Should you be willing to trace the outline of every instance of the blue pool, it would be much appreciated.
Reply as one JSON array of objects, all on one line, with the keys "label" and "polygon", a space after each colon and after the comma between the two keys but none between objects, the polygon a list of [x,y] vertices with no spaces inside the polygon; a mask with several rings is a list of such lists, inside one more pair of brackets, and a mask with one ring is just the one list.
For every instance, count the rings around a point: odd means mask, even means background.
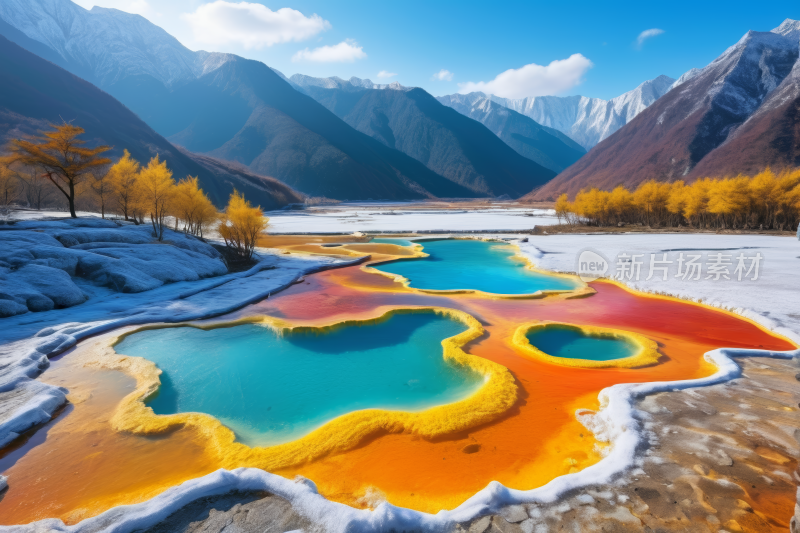
[{"label": "blue pool", "polygon": [[635,355],[639,349],[635,344],[622,339],[598,337],[587,335],[576,328],[568,328],[556,326],[544,326],[530,331],[526,336],[531,344],[546,354],[557,357],[598,361],[606,361],[620,359]]},{"label": "blue pool", "polygon": [[431,313],[396,314],[377,324],[347,326],[327,333],[296,332],[279,335],[269,328],[257,325],[243,325],[206,331],[190,327],[178,327],[143,331],[129,336],[116,346],[117,353],[142,357],[154,362],[162,371],[160,392],[148,404],[158,414],[201,412],[215,416],[235,432],[239,441],[252,446],[265,446],[295,440],[336,417],[359,409],[378,408],[393,410],[416,411],[461,400],[474,393],[483,384],[483,377],[466,368],[444,362],[441,341],[468,329],[463,323]]},{"label": "blue pool", "polygon": [[410,280],[410,287],[432,290],[472,289],[497,294],[527,294],[542,290],[572,290],[580,285],[576,282],[567,278],[537,272],[527,269],[525,261],[515,255],[515,249],[508,244],[473,240],[440,240],[422,242],[423,250],[430,257],[417,259],[401,260],[375,265],[375,269],[394,274],[398,274]]}]

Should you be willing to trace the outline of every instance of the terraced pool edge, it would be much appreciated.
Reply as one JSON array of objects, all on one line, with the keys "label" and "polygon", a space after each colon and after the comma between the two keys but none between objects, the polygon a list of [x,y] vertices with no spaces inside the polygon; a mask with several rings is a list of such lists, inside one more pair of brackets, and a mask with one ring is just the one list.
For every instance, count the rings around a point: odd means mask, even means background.
[{"label": "terraced pool edge", "polygon": [[651,394],[719,384],[738,377],[742,371],[731,357],[759,356],[787,359],[800,355],[800,349],[785,351],[719,348],[705,353],[704,358],[717,366],[719,370],[706,378],[649,383],[631,383],[607,387],[600,392],[601,406],[599,412],[575,413],[594,425],[593,431],[597,437],[612,444],[609,454],[599,462],[575,473],[562,475],[543,486],[528,490],[511,489],[495,481],[452,510],[443,511],[433,514],[400,507],[384,501],[375,509],[357,509],[327,499],[318,493],[313,482],[303,478],[292,480],[254,468],[223,469],[182,483],[145,502],[112,509],[83,521],[75,526],[60,528],[65,531],[91,531],[113,519],[116,532],[125,533],[156,525],[172,513],[201,498],[247,490],[263,490],[284,498],[296,509],[327,530],[341,532],[412,529],[442,531],[482,515],[499,512],[505,506],[516,504],[552,504],[565,495],[587,486],[609,483],[633,465],[640,441],[644,438],[634,404],[639,399]]},{"label": "terraced pool edge", "polygon": [[[372,436],[384,433],[410,432],[427,439],[455,434],[496,420],[516,404],[518,397],[516,381],[510,371],[501,365],[463,351],[462,346],[484,334],[483,326],[468,313],[452,309],[433,307],[397,307],[389,310],[377,317],[363,320],[342,320],[319,326],[299,326],[283,320],[265,316],[249,317],[234,321],[205,324],[188,323],[148,325],[113,337],[86,362],[87,366],[120,370],[137,379],[136,388],[119,403],[111,419],[112,427],[118,431],[147,435],[161,434],[182,426],[190,427],[201,433],[224,464],[229,467],[246,464],[268,470],[274,470],[298,465],[332,453],[348,451]],[[274,446],[253,448],[235,441],[235,433],[213,416],[202,413],[182,413],[170,415],[157,415],[144,403],[159,390],[161,372],[153,362],[140,357],[130,357],[115,353],[114,347],[127,336],[146,330],[181,327],[193,327],[206,330],[248,324],[262,324],[280,333],[293,330],[325,332],[350,325],[364,325],[386,320],[397,313],[431,312],[457,320],[468,326],[466,331],[442,341],[443,358],[471,368],[484,376],[485,384],[464,400],[427,409],[417,413],[371,409],[352,412],[335,418],[300,439]]]},{"label": "terraced pool edge", "polygon": [[[585,325],[577,325],[568,323],[551,321],[537,321],[524,324],[516,329],[512,339],[512,345],[526,356],[553,364],[570,367],[589,368],[639,368],[656,364],[661,356],[656,342],[643,335],[629,331]],[[609,339],[615,339],[627,341],[638,347],[638,352],[632,356],[618,359],[602,361],[576,358],[572,359],[550,355],[532,345],[527,336],[532,330],[544,327],[556,327],[577,330],[588,336]]]},{"label": "terraced pool edge", "polygon": [[[449,237],[445,238],[432,238],[420,239],[413,241],[415,255],[407,257],[368,261],[361,266],[361,270],[368,273],[379,274],[401,284],[407,289],[417,293],[447,296],[451,295],[470,294],[492,299],[539,299],[557,296],[562,296],[568,299],[587,297],[595,293],[593,289],[575,275],[538,269],[522,251],[517,244],[489,238],[477,239],[465,237]],[[540,290],[533,293],[515,294],[509,294],[491,293],[475,289],[424,289],[413,287],[410,280],[401,275],[376,269],[373,265],[384,265],[398,262],[411,261],[427,257],[430,255],[424,252],[424,247],[419,243],[448,240],[477,240],[485,242],[494,242],[511,246],[517,250],[512,257],[517,257],[526,264],[523,268],[545,275],[564,278],[579,282],[577,288],[569,290]]]}]

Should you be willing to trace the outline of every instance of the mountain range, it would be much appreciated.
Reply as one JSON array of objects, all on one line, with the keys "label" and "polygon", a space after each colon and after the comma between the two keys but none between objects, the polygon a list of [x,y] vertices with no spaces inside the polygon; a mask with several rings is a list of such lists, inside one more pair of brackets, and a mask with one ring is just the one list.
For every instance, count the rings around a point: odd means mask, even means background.
[{"label": "mountain range", "polygon": [[527,198],[538,200],[555,197],[562,192],[573,194],[583,187],[594,186],[608,189],[620,183],[632,187],[648,179],[667,181],[681,180],[690,181],[701,177],[756,173],[769,165],[775,169],[800,166],[800,21],[788,19],[770,32],[750,31],[706,67],[688,72],[667,93],[638,115],[628,124],[592,149],[587,155],[548,184]]},{"label": "mountain range", "polygon": [[443,104],[453,108],[460,113],[481,123],[520,154],[556,172],[560,172],[574,163],[586,153],[585,149],[561,131],[544,126],[530,118],[504,106],[478,92],[467,95],[453,95],[436,98]]},{"label": "mountain range", "polygon": [[416,160],[357,131],[308,96],[297,91],[277,73],[260,62],[228,54],[189,51],[167,33],[140,16],[98,7],[88,11],[67,0],[3,0],[0,4],[0,34],[103,89],[122,102],[161,135],[186,149],[242,164],[255,173],[272,176],[308,194],[341,199],[405,199],[435,197],[472,197],[480,195],[435,173]]},{"label": "mountain range", "polygon": [[645,81],[636,88],[610,100],[580,96],[539,96],[520,99],[508,99],[482,93],[457,94],[439,97],[439,101],[446,105],[459,109],[488,107],[490,101],[529,117],[539,124],[562,132],[588,150],[629,122],[637,115],[667,92],[676,80],[663,75],[651,80]]},{"label": "mountain range", "polygon": [[610,101],[592,98],[544,96],[513,100],[480,93],[434,97],[421,89],[359,79],[288,77],[262,63],[227,54],[188,50],[169,34],[138,15],[97,7],[88,11],[68,0],[1,0],[0,9],[0,73],[0,122],[6,126],[1,140],[32,133],[63,117],[85,127],[93,142],[113,145],[116,154],[126,147],[141,161],[157,153],[168,159],[177,176],[196,175],[217,204],[223,203],[234,186],[265,207],[281,206],[309,195],[351,200],[384,199],[508,197],[544,200],[591,185],[608,189],[620,183],[632,187],[648,179],[690,181],[700,176],[757,172],[765,167],[800,166],[800,23],[789,19],[770,32],[750,32],[706,67],[688,71],[677,80],[662,75]]},{"label": "mountain range", "polygon": [[133,113],[112,97],[86,81],[41,58],[0,36],[0,136],[0,144],[12,139],[36,134],[63,120],[83,127],[88,133],[83,137],[92,145],[105,144],[113,146],[112,155],[120,156],[126,147],[135,158],[144,163],[157,154],[167,161],[176,178],[180,179],[188,175],[197,176],[201,186],[218,207],[224,206],[234,187],[242,192],[254,203],[266,209],[274,209],[302,200],[303,196],[277,180],[258,175],[236,165],[180,150],[154,131]]},{"label": "mountain range", "polygon": [[[404,87],[398,84],[382,86],[356,78],[347,81],[336,78],[315,78],[295,74],[289,79],[305,92],[355,129],[419,161],[438,174],[483,196],[502,195],[518,197],[552,179],[557,173],[520,154],[483,125],[442,104],[422,89]],[[562,152],[570,151],[563,141],[545,134]],[[535,146],[539,139],[528,139]],[[578,160],[579,152],[571,161]]]}]

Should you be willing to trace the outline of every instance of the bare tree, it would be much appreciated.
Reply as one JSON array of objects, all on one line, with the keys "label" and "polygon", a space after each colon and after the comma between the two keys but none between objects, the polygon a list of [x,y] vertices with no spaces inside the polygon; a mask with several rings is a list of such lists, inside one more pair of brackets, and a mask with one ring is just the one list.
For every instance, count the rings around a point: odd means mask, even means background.
[{"label": "bare tree", "polygon": [[100,168],[91,172],[92,180],[88,183],[94,193],[99,203],[102,218],[105,218],[106,206],[111,200],[114,190],[112,185],[110,176],[106,168]]},{"label": "bare tree", "polygon": [[50,200],[53,192],[53,187],[46,175],[39,171],[34,167],[23,167],[23,169],[17,172],[17,176],[23,184],[25,199],[29,207],[39,210]]}]

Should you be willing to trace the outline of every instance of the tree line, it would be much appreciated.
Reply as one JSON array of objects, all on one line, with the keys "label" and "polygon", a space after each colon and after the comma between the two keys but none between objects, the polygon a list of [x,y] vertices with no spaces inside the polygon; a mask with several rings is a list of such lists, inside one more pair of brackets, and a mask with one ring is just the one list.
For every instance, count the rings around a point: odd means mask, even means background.
[{"label": "tree line", "polygon": [[77,137],[85,132],[81,127],[66,124],[50,126],[54,129],[34,138],[12,140],[7,147],[8,154],[0,158],[0,207],[8,207],[21,200],[38,209],[54,195],[60,195],[67,204],[72,217],[77,219],[76,204],[83,197],[89,196],[102,217],[112,214],[137,224],[151,223],[154,238],[162,242],[166,226],[172,224],[175,231],[181,230],[201,238],[210,229],[215,227],[230,249],[241,258],[251,259],[259,235],[267,226],[268,221],[259,207],[254,207],[238,192],[234,190],[224,211],[220,213],[200,187],[197,177],[188,176],[176,182],[167,164],[156,155],[145,165],[135,160],[127,150],[116,163],[101,155],[111,149],[107,146],[87,148],[84,141]]},{"label": "tree line", "polygon": [[610,191],[603,191],[596,188],[582,189],[571,202],[565,193],[556,200],[555,209],[559,221],[572,225],[580,223],[601,226],[640,224],[653,227],[661,226],[670,227],[686,226],[701,229],[795,229],[800,221],[800,169],[784,170],[777,173],[768,168],[752,177],[744,176],[700,179],[690,184],[679,181],[669,183],[652,180],[642,183],[633,192],[621,185]]}]

